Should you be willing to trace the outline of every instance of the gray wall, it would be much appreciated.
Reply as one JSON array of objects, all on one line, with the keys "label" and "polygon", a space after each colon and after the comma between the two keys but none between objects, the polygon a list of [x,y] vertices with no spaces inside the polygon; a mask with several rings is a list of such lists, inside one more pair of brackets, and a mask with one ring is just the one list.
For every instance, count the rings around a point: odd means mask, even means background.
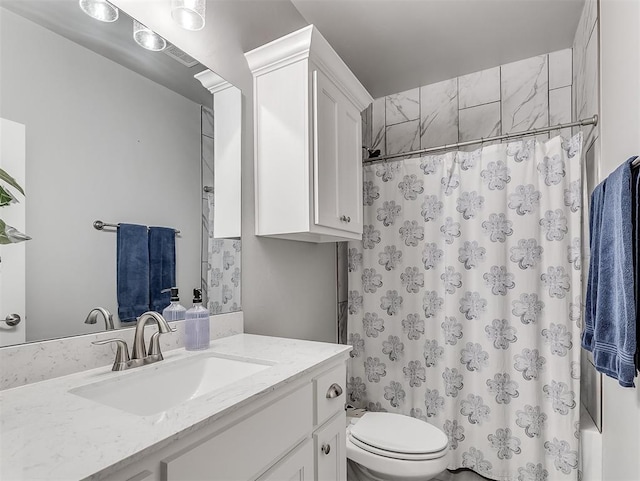
[{"label": "gray wall", "polygon": [[259,334],[335,342],[336,335],[336,243],[318,244],[255,237],[255,222],[253,170],[253,110],[252,77],[243,53],[305,26],[306,22],[289,1],[218,1],[209,3],[206,28],[199,32],[186,32],[171,21],[168,2],[141,2],[134,0],[114,0],[116,4],[242,90],[243,96],[242,197],[242,307],[244,312],[245,332]]},{"label": "gray wall", "polygon": [[83,324],[84,317],[91,307],[100,305],[116,313],[116,237],[113,230],[100,232],[91,227],[94,220],[171,226],[183,231],[177,242],[178,284],[185,293],[200,283],[200,106],[157,84],[6,10],[0,9],[1,68],[0,116],[26,125],[27,151],[27,230],[34,239],[27,244],[27,303],[26,318],[27,340],[37,340],[105,329],[102,325],[90,326]]},{"label": "gray wall", "polygon": [[[601,146],[600,179],[603,179],[632,155],[640,155],[640,2],[632,0],[607,0],[599,2],[600,56],[600,86],[602,123],[600,128]],[[636,388],[623,388],[613,379],[603,375],[603,433],[602,441],[603,479],[609,481],[640,480],[640,397],[639,378],[635,380]]]}]

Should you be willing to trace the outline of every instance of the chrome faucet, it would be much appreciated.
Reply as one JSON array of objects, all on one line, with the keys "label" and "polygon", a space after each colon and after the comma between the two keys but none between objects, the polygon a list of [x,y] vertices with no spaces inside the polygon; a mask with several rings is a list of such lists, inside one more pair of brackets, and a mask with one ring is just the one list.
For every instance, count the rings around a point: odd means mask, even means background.
[{"label": "chrome faucet", "polygon": [[[119,371],[141,366],[163,360],[159,340],[159,335],[171,332],[175,332],[176,328],[171,328],[163,316],[156,312],[148,311],[141,315],[137,320],[134,337],[134,343],[131,355],[129,357],[128,346],[124,340],[115,338],[91,342],[95,345],[101,345],[115,342],[117,345],[116,357],[112,369],[114,371]],[[144,334],[145,326],[150,320],[156,322],[158,326],[158,331],[151,335],[148,354],[145,347],[144,340]]]},{"label": "chrome faucet", "polygon": [[114,330],[114,326],[113,317],[111,313],[107,309],[100,307],[96,307],[91,310],[87,316],[84,322],[86,324],[97,324],[97,319],[99,314],[102,314],[105,324],[105,330]]}]

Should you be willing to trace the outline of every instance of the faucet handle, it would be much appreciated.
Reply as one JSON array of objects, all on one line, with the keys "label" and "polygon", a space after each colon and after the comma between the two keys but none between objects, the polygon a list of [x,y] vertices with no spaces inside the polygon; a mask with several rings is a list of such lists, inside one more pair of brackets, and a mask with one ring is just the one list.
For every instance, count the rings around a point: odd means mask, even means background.
[{"label": "faucet handle", "polygon": [[161,334],[160,332],[156,332],[151,336],[149,345],[148,356],[157,356],[159,361],[163,359],[161,351],[159,342],[159,338]]},{"label": "faucet handle", "polygon": [[[163,360],[163,358],[160,347],[159,340],[161,334],[164,334],[159,331],[152,334],[150,340],[148,353],[148,357],[153,356],[155,357],[155,360]],[[174,327],[170,327],[168,332],[176,332],[177,329]]]},{"label": "faucet handle", "polygon": [[117,349],[115,358],[112,370],[117,371],[123,370],[127,368],[127,364],[130,360],[129,354],[128,347],[125,341],[121,339],[115,338],[108,339],[97,341],[93,341],[92,344],[97,345],[103,345],[113,343],[117,343]]}]

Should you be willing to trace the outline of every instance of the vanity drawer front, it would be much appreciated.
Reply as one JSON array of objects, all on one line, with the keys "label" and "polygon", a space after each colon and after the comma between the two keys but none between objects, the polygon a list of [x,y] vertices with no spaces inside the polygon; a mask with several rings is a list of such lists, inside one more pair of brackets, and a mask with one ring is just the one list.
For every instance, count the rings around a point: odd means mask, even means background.
[{"label": "vanity drawer front", "polygon": [[[162,462],[163,474],[162,479],[168,481],[208,480],[245,481],[254,478],[287,452],[311,432],[312,424],[312,386],[309,384],[253,414],[242,421]],[[266,435],[256,435],[256,433],[266,433]]]},{"label": "vanity drawer front", "polygon": [[315,425],[319,426],[340,410],[344,410],[346,394],[346,364],[343,363],[328,371],[314,379],[315,401]]}]

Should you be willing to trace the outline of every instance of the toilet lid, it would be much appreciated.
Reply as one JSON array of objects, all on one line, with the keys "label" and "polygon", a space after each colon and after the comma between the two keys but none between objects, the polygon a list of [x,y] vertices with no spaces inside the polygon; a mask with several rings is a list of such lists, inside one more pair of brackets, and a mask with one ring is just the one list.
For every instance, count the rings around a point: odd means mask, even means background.
[{"label": "toilet lid", "polygon": [[353,443],[370,452],[400,459],[432,459],[444,454],[448,446],[448,439],[445,433],[436,427],[428,423],[412,417],[391,413],[367,412],[358,422],[351,426],[349,435]]}]

